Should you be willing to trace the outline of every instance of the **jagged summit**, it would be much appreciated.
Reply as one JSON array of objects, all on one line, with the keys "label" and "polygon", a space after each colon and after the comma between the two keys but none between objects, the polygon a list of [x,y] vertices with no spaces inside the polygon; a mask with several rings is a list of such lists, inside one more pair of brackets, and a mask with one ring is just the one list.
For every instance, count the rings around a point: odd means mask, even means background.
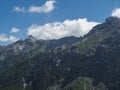
[{"label": "jagged summit", "polygon": [[32,42],[36,42],[38,40],[36,38],[31,35],[30,34],[26,40],[25,38],[25,41]]},{"label": "jagged summit", "polygon": [[116,17],[110,17],[106,19],[105,22],[108,23],[116,23],[120,22],[120,18]]},{"label": "jagged summit", "polygon": [[92,28],[92,29],[89,33],[84,36],[87,37],[91,35],[93,35],[93,33],[96,34],[102,32],[114,33],[115,32],[119,33],[120,31],[120,18],[116,17],[110,17],[106,19],[105,18],[105,22],[101,24],[99,24]]},{"label": "jagged summit", "polygon": [[20,39],[20,40],[17,41],[13,44],[23,44],[24,40]]}]

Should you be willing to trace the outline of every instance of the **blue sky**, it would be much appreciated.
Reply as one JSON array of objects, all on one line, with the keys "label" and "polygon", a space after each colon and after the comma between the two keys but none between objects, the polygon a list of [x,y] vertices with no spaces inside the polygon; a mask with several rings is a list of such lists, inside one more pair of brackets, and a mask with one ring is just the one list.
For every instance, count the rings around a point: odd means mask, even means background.
[{"label": "blue sky", "polygon": [[[88,33],[91,28],[96,25],[100,23],[104,22],[105,18],[109,17],[116,8],[119,9],[120,5],[120,0],[0,0],[0,43],[1,45],[5,45],[9,43],[13,42],[21,38],[24,39],[29,35],[32,35],[38,39],[58,39],[62,37],[69,36],[73,35],[74,36],[78,36],[76,37],[82,36],[87,33]],[[85,26],[85,30],[84,28]],[[78,31],[77,29],[78,27]]]}]

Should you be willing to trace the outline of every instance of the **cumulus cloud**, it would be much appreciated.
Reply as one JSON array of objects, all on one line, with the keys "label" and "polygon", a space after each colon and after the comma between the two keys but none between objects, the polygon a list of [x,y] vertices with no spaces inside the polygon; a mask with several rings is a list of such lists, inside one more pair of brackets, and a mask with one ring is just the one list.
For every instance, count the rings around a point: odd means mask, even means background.
[{"label": "cumulus cloud", "polygon": [[8,36],[5,34],[0,34],[0,42],[14,42],[18,40],[20,39],[14,36]]},{"label": "cumulus cloud", "polygon": [[19,29],[15,27],[13,27],[10,32],[11,33],[16,33],[20,32],[20,29]]},{"label": "cumulus cloud", "polygon": [[54,10],[55,8],[54,4],[55,4],[56,1],[54,0],[50,0],[46,1],[44,5],[40,6],[31,6],[27,8],[23,7],[18,7],[20,6],[14,7],[13,11],[19,12],[23,12],[36,13],[48,13]]},{"label": "cumulus cloud", "polygon": [[44,40],[51,39],[57,39],[68,36],[73,36],[77,37],[82,36],[88,33],[95,25],[100,24],[97,22],[89,22],[86,18],[82,19],[78,18],[80,19],[74,20],[65,20],[64,22],[60,22],[48,23],[44,25],[33,25],[28,28],[28,30],[27,34],[30,35],[31,35],[38,39],[46,39]]},{"label": "cumulus cloud", "polygon": [[120,8],[117,8],[112,11],[112,16],[120,18]]},{"label": "cumulus cloud", "polygon": [[54,3],[56,2],[54,0],[51,0],[47,1],[44,5],[40,6],[31,6],[28,10],[29,12],[33,12],[42,13],[42,12],[47,13],[53,11],[55,8]]}]

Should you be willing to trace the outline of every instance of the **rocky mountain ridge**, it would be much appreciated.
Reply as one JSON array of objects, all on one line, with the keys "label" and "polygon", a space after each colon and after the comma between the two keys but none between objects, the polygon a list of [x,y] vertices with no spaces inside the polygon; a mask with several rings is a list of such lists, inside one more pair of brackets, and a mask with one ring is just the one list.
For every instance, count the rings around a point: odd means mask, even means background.
[{"label": "rocky mountain ridge", "polygon": [[120,35],[120,19],[116,17],[110,17],[106,19],[106,21],[102,24],[100,24],[96,26],[87,34],[83,37],[78,38],[74,37],[67,37],[57,40],[36,40],[33,36],[29,36],[28,38],[24,40],[20,40],[10,45],[4,47],[0,47],[0,59],[1,57],[0,66],[0,89],[3,90],[119,90],[120,88],[120,77],[119,79],[120,71],[120,39],[119,41]]}]

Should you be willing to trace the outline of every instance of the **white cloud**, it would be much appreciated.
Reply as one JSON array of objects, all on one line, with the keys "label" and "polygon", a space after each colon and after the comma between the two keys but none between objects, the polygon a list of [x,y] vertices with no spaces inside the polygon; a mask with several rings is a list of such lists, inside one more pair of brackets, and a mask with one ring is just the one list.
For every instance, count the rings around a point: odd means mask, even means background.
[{"label": "white cloud", "polygon": [[18,40],[20,39],[14,36],[8,36],[5,34],[0,34],[0,42],[14,42]]},{"label": "white cloud", "polygon": [[15,27],[13,27],[10,32],[11,33],[16,33],[20,32],[20,29],[19,29]]},{"label": "white cloud", "polygon": [[25,12],[25,10],[26,12],[25,7],[21,7],[17,6],[15,7],[14,7],[13,11],[18,12]]},{"label": "white cloud", "polygon": [[14,7],[13,11],[19,12],[23,12],[36,13],[48,13],[54,10],[55,8],[54,4],[55,4],[56,1],[54,0],[50,0],[46,1],[44,5],[40,6],[32,6],[28,7],[28,9],[24,7],[18,7],[20,6]]},{"label": "white cloud", "polygon": [[29,12],[33,12],[42,13],[43,12],[44,13],[48,13],[54,10],[55,8],[54,3],[56,2],[54,0],[51,0],[47,1],[44,5],[40,6],[31,6],[28,10]]},{"label": "white cloud", "polygon": [[64,22],[60,22],[48,23],[44,25],[33,25],[28,28],[28,30],[27,34],[29,35],[33,35],[35,38],[40,39],[57,39],[68,36],[75,36],[77,37],[82,36],[88,33],[95,25],[100,24],[97,22],[89,22],[85,17],[84,19],[70,20],[65,20]]},{"label": "white cloud", "polygon": [[112,11],[112,16],[120,18],[120,8],[117,8]]}]

